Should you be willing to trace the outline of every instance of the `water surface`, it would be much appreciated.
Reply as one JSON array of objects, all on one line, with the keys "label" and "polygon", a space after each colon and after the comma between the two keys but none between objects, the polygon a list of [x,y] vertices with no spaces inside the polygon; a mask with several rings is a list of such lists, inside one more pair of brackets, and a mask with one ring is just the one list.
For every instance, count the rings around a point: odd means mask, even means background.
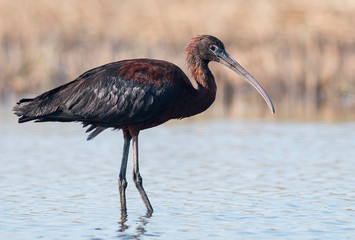
[{"label": "water surface", "polygon": [[0,207],[0,239],[220,239],[355,239],[355,123],[273,123],[262,121],[242,121],[218,120],[178,124],[168,124],[140,133],[140,168],[145,187],[155,211],[151,217],[146,217],[145,207],[131,179],[131,155],[126,176],[128,180],[127,197],[128,218],[126,222],[120,223],[120,217],[117,181],[123,144],[122,132],[106,131],[92,141],[85,141],[86,136],[79,124],[65,123],[17,124],[15,117],[2,113],[0,136],[0,186],[1,190]]}]

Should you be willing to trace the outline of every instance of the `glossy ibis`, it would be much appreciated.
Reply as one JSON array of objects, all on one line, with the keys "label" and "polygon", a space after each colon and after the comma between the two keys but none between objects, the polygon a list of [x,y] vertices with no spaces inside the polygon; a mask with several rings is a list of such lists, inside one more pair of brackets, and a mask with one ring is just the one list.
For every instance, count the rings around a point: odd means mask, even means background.
[{"label": "glossy ibis", "polygon": [[126,178],[127,161],[131,139],[133,139],[133,179],[149,213],[154,211],[142,185],[142,179],[139,172],[138,155],[138,135],[141,130],[159,125],[171,119],[179,119],[189,117],[205,111],[215,100],[216,92],[216,83],[207,63],[213,61],[221,63],[234,71],[251,84],[263,97],[270,109],[274,114],[274,107],[267,94],[255,79],[226,52],[223,43],[215,37],[207,35],[201,35],[192,39],[186,48],[186,62],[197,85],[197,89],[192,85],[188,78],[180,68],[173,64],[165,61],[149,59],[141,59],[125,60],[111,63],[95,68],[84,73],[75,80],[44,93],[32,99],[21,99],[14,108],[15,114],[19,116],[19,123],[35,120],[37,122],[57,121],[62,122],[80,122],[89,129],[85,132],[89,132],[88,141],[107,128],[122,129],[124,139],[123,154],[119,176],[119,188],[121,207],[121,212],[126,214],[126,203],[125,190],[127,185]]}]

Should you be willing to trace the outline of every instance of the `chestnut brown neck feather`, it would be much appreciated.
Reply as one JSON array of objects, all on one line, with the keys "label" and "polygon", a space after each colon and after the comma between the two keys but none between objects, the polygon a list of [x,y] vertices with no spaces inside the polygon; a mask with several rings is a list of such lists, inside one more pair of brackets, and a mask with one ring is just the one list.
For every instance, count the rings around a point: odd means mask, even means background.
[{"label": "chestnut brown neck feather", "polygon": [[204,111],[214,102],[216,96],[216,92],[217,88],[214,78],[208,66],[209,61],[204,60],[200,58],[197,54],[193,54],[195,49],[189,49],[189,46],[187,49],[187,56],[186,60],[190,71],[192,76],[197,83],[197,88],[195,97],[191,101],[190,105],[191,111],[191,115],[194,115]]}]

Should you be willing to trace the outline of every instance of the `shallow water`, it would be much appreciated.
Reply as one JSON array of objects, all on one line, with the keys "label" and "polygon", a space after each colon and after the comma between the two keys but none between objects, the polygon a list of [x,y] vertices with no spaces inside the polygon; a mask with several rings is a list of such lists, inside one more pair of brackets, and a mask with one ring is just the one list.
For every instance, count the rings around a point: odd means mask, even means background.
[{"label": "shallow water", "polygon": [[273,123],[262,121],[242,121],[218,120],[178,124],[168,124],[140,133],[140,168],[146,190],[155,211],[151,217],[146,217],[145,207],[131,179],[131,155],[127,175],[128,184],[127,197],[128,218],[126,222],[121,223],[117,185],[117,180],[123,144],[121,132],[106,131],[92,141],[85,141],[86,136],[79,124],[65,123],[17,124],[15,117],[2,113],[0,136],[0,187],[1,191],[0,206],[0,239],[224,239],[355,239],[355,123]]}]

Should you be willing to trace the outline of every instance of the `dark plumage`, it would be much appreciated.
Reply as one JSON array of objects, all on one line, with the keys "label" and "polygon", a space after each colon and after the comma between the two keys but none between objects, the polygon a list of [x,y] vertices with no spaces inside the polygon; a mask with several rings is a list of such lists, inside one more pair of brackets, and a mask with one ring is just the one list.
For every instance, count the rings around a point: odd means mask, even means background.
[{"label": "dark plumage", "polygon": [[266,101],[272,112],[274,112],[274,108],[267,94],[251,75],[245,70],[231,57],[227,54],[221,41],[212,36],[204,35],[193,38],[186,48],[187,56],[186,60],[192,75],[198,85],[195,89],[190,81],[180,68],[173,64],[165,61],[149,59],[137,59],[114,62],[95,68],[84,73],[73,81],[42,94],[32,99],[21,99],[14,108],[15,114],[19,116],[19,123],[35,120],[37,122],[55,121],[64,122],[81,122],[90,134],[88,140],[92,139],[102,131],[108,128],[122,129],[125,141],[119,183],[122,215],[126,213],[125,189],[127,185],[125,176],[130,142],[133,137],[134,173],[134,181],[149,212],[153,211],[147,196],[142,186],[142,180],[139,174],[138,159],[138,135],[140,130],[156,126],[172,119],[178,119],[188,117],[199,113],[207,109],[214,101],[216,94],[216,85],[213,76],[208,67],[210,61],[220,62],[239,74],[256,88]]},{"label": "dark plumage", "polygon": [[176,99],[184,92],[189,92],[193,93],[195,90],[182,71],[176,66],[170,63],[162,61],[147,59],[137,59],[116,62],[107,64],[88,71],[83,74],[73,81],[69,83],[44,93],[33,99],[21,99],[14,108],[15,114],[20,115],[19,122],[21,123],[33,120],[37,122],[52,121],[60,121],[64,122],[73,121],[77,121],[81,122],[86,126],[90,125],[88,131],[96,130],[89,135],[88,139],[91,139],[103,130],[110,127],[117,128],[121,128],[128,124],[132,125],[139,124],[147,125],[142,128],[149,127],[147,123],[156,118],[160,114],[167,114],[163,122],[173,118],[180,118],[184,116],[168,109],[176,103]]}]

